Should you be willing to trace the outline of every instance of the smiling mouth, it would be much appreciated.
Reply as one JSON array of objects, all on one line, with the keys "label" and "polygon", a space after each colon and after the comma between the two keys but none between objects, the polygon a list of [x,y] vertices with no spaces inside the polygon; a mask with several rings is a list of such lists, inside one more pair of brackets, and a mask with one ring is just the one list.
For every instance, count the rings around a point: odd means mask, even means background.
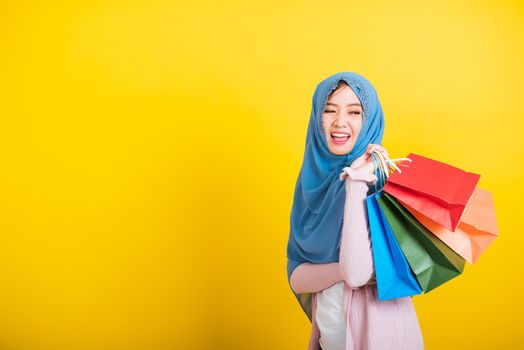
[{"label": "smiling mouth", "polygon": [[330,134],[332,142],[337,145],[342,145],[344,144],[350,139],[351,135],[347,133],[340,133],[334,132]]}]

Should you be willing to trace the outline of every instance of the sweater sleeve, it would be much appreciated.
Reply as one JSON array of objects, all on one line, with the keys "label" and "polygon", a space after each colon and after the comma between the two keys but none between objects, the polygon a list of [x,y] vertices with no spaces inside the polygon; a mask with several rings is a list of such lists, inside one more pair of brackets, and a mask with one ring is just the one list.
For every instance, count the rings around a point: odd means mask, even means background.
[{"label": "sweater sleeve", "polygon": [[349,175],[346,179],[346,197],[340,251],[339,265],[341,274],[346,283],[353,289],[358,289],[367,284],[376,284],[376,280],[369,231],[369,225],[367,216],[366,199],[368,188],[368,183],[357,176],[353,178]]},{"label": "sweater sleeve", "polygon": [[339,263],[335,262],[322,264],[315,264],[306,262],[299,265],[292,273],[290,279],[290,283],[291,287],[295,293],[312,293],[321,291],[343,280],[340,272]]}]

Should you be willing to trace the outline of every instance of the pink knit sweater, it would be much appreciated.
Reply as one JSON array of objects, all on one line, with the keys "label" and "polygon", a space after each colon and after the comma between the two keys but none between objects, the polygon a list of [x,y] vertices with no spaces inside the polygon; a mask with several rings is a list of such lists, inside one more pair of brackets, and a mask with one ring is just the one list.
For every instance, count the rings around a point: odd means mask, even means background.
[{"label": "pink knit sweater", "polygon": [[367,181],[356,171],[348,170],[346,181],[346,198],[339,261],[325,264],[304,263],[295,268],[290,278],[291,288],[297,293],[314,293],[312,297],[312,328],[308,350],[320,350],[320,333],[316,320],[317,293],[344,280],[344,312],[346,323],[346,350],[385,350],[389,349],[418,350],[424,348],[423,338],[411,297],[407,297],[383,301],[378,301],[373,260],[365,200],[368,189]]}]

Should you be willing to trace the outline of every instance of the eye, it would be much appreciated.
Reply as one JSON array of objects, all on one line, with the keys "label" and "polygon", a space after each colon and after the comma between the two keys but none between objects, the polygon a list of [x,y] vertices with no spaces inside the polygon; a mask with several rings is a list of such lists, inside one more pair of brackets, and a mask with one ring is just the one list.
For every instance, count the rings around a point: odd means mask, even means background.
[{"label": "eye", "polygon": [[360,115],[362,113],[359,111],[353,111],[349,113],[352,114]]},{"label": "eye", "polygon": [[336,111],[332,110],[325,110],[324,113],[333,113]]}]

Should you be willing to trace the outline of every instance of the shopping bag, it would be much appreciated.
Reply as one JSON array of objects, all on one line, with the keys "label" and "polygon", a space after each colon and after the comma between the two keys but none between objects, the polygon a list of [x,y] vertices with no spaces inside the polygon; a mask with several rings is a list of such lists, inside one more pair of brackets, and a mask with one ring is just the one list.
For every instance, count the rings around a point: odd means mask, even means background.
[{"label": "shopping bag", "polygon": [[374,193],[366,198],[367,209],[375,271],[378,293],[378,298],[380,301],[421,294],[422,290],[401,249],[377,201],[378,193]]},{"label": "shopping bag", "polygon": [[406,209],[393,197],[387,193],[383,192],[383,195],[379,196],[377,200],[404,254],[420,285],[424,292],[428,292],[462,273],[464,269],[465,260],[434,235],[426,228]]},{"label": "shopping bag", "polygon": [[416,219],[442,241],[472,265],[479,257],[498,236],[493,199],[491,193],[483,189],[477,187],[474,192],[472,197],[457,228],[454,232],[425,216],[399,199],[398,200]]},{"label": "shopping bag", "polygon": [[402,172],[393,172],[388,178],[383,190],[405,203],[430,219],[453,231],[457,228],[467,205],[479,180],[480,175],[462,170],[453,166],[417,154],[411,153],[406,157],[412,160],[401,165]]}]

